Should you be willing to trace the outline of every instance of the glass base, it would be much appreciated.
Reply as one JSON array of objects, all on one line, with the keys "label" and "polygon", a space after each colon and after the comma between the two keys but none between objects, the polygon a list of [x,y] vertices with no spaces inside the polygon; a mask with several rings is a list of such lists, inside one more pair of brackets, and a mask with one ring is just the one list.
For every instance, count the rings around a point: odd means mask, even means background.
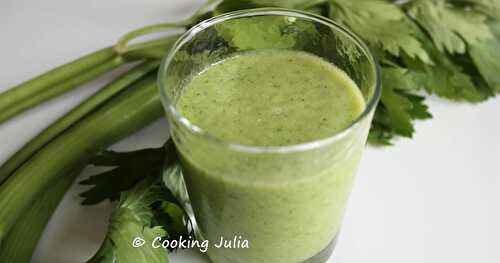
[{"label": "glass base", "polygon": [[[327,263],[333,253],[334,249],[335,249],[338,237],[338,235],[328,244],[329,245],[317,254],[310,258],[305,261],[301,262],[302,263]],[[213,263],[218,263],[214,261],[213,261],[207,253],[206,257],[209,261]]]},{"label": "glass base", "polygon": [[305,261],[301,262],[304,263],[326,263],[329,259],[333,253],[334,250],[337,242],[338,234],[328,245],[328,246],[321,251],[319,253]]}]

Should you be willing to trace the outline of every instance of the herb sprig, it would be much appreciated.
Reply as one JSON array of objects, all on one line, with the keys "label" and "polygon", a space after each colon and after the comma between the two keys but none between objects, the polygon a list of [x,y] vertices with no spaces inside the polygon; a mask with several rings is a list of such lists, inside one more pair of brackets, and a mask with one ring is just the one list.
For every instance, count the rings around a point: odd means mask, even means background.
[{"label": "herb sprig", "polygon": [[[107,199],[114,201],[119,195],[119,201],[111,216],[107,235],[100,248],[88,262],[92,263],[131,262],[168,262],[167,251],[154,248],[151,245],[155,238],[170,239],[177,239],[181,236],[185,237],[192,236],[193,227],[189,218],[186,207],[189,203],[177,159],[173,143],[169,140],[163,147],[127,152],[111,152],[107,151],[99,154],[93,159],[92,164],[107,167],[115,167],[112,170],[95,175],[81,182],[92,187],[81,195],[85,198],[81,204],[87,205],[96,204]],[[146,245],[130,249],[134,241],[139,242],[145,242]]]}]

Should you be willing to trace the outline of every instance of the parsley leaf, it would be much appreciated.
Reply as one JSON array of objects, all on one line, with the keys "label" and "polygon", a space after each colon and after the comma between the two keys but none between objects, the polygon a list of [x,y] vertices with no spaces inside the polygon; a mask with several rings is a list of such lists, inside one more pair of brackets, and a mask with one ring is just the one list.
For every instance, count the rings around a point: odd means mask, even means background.
[{"label": "parsley leaf", "polygon": [[462,8],[458,8],[445,1],[439,0],[414,0],[409,9],[409,14],[426,30],[440,52],[446,50],[451,53],[465,53],[467,44],[473,45],[478,43],[483,40],[493,38],[491,32],[486,22],[487,17],[483,14]]},{"label": "parsley leaf", "polygon": [[413,124],[413,120],[418,119],[427,119],[432,117],[428,110],[428,108],[424,103],[424,98],[410,93],[420,88],[419,80],[417,76],[413,76],[414,72],[403,68],[392,66],[387,66],[383,68],[383,83],[385,83],[380,104],[375,114],[369,138],[369,142],[376,145],[390,145],[392,139],[395,134],[406,137],[412,137],[414,132]]},{"label": "parsley leaf", "polygon": [[466,7],[469,7],[480,12],[489,16],[492,18],[496,18],[500,17],[500,0],[449,0],[450,3],[460,5],[466,5]]},{"label": "parsley leaf", "polygon": [[[88,261],[89,263],[136,262],[156,262],[160,263],[168,262],[167,251],[162,249],[156,249],[149,245],[157,237],[167,236],[166,231],[160,226],[152,226],[153,212],[150,206],[166,196],[165,191],[158,182],[157,178],[150,177],[137,184],[134,188],[126,192],[122,193],[118,207],[115,209],[111,217],[108,233],[103,244],[95,256]],[[147,244],[137,248],[131,249],[132,243],[135,238],[142,238]]]},{"label": "parsley leaf", "polygon": [[428,110],[428,106],[424,102],[424,97],[397,90],[390,90],[387,91],[375,113],[368,139],[369,143],[373,145],[392,145],[392,140],[396,134],[397,135],[410,138],[414,135],[413,121],[417,119],[425,119],[432,118],[432,116]]},{"label": "parsley leaf", "polygon": [[400,56],[402,52],[413,58],[417,58],[426,63],[432,63],[427,53],[423,48],[416,36],[419,31],[398,6],[383,0],[374,0],[370,1],[358,0],[331,0],[329,16],[333,19],[347,25],[373,48],[384,50],[395,56]]},{"label": "parsley leaf", "polygon": [[90,205],[98,203],[106,199],[112,201],[117,200],[121,192],[129,189],[145,177],[159,174],[166,155],[171,156],[173,151],[175,151],[173,144],[169,141],[165,146],[157,148],[144,149],[128,152],[103,151],[99,153],[91,160],[91,164],[98,166],[109,167],[114,167],[110,170],[96,175],[91,176],[87,179],[80,182],[83,185],[93,185],[90,189],[80,194],[84,199],[82,202],[83,205]]},{"label": "parsley leaf", "polygon": [[[109,180],[114,179],[117,184],[120,180],[113,177],[106,180],[97,180],[94,189],[99,189],[99,196],[111,196],[115,194],[120,194],[120,200],[111,217],[107,235],[99,250],[88,262],[92,263],[131,262],[168,262],[167,250],[152,248],[150,244],[158,237],[165,239],[177,239],[181,236],[193,236],[193,227],[191,221],[183,206],[189,206],[189,201],[185,187],[183,181],[173,143],[170,139],[164,147],[121,153],[114,152],[111,154],[107,153],[96,158],[94,163],[101,165],[117,165],[116,175],[125,171],[130,162],[137,162],[155,160],[149,163],[152,172],[149,176],[143,177],[138,174],[130,173],[131,177],[138,178],[139,182],[123,188],[120,193],[116,188],[109,185]],[[139,248],[130,249],[133,241],[137,237],[141,238],[147,243]],[[166,175],[162,175],[163,169],[170,179],[165,180]],[[102,177],[111,175],[105,173],[98,176]],[[184,191],[186,196],[178,195]],[[161,158],[162,162],[155,162]]]},{"label": "parsley leaf", "polygon": [[395,133],[407,137],[412,137],[414,129],[411,121],[412,117],[410,113],[413,107],[412,101],[411,101],[402,94],[397,91],[398,88],[402,88],[405,86],[396,86],[401,84],[401,71],[394,75],[395,71],[385,69],[383,75],[383,82],[386,83],[383,90],[383,94],[381,98],[381,102],[384,108],[385,118],[381,118],[378,120],[393,128]]},{"label": "parsley leaf", "polygon": [[[409,69],[409,76],[419,89],[424,89],[428,93],[437,95],[448,99],[460,101],[479,102],[484,100],[489,97],[489,92],[485,92],[474,80],[475,73],[466,72],[466,69],[471,62],[470,59],[462,60],[458,60],[456,56],[454,57],[446,53],[441,52],[429,41],[423,41],[425,47],[428,51],[433,61],[435,61],[435,65],[429,65],[405,56],[402,57],[403,64]],[[426,39],[425,35],[420,38]]]},{"label": "parsley leaf", "polygon": [[481,75],[488,84],[492,87],[495,92],[500,93],[500,22],[498,21],[493,22],[495,23],[491,23],[491,28],[495,35],[495,38],[490,39],[471,45],[470,50],[470,55],[473,61]]}]

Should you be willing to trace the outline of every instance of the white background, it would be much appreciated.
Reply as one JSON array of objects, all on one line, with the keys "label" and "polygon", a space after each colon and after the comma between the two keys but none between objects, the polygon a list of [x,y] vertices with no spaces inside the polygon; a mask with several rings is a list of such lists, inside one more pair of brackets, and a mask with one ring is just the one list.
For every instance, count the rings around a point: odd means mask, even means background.
[{"label": "white background", "polygon": [[[417,133],[413,140],[398,140],[395,147],[377,149],[370,147],[366,151],[348,209],[339,245],[331,262],[349,262],[420,263],[424,262],[483,263],[500,263],[500,97],[479,105],[452,103],[436,98],[428,100],[435,119],[417,124]],[[1,0],[0,5],[0,91],[83,54],[114,43],[119,36],[134,28],[157,22],[174,21],[187,16],[203,1],[199,0],[107,0],[68,1],[60,0],[35,1],[19,0]],[[34,262],[67,263],[82,262],[95,252],[103,238],[111,205],[103,204],[92,207],[78,206],[80,187],[75,185],[62,202],[44,234],[34,257]],[[65,95],[0,126],[0,162],[2,162],[31,137],[105,83],[105,77],[78,90]],[[160,145],[167,134],[165,119],[114,147],[122,150]],[[195,252],[182,252],[172,255],[173,263],[208,262]],[[93,171],[86,171],[85,176]]]}]

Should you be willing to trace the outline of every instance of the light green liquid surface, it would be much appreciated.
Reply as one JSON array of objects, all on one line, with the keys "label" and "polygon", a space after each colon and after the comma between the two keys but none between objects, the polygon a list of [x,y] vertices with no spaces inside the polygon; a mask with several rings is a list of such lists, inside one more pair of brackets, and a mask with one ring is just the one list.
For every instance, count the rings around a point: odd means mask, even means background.
[{"label": "light green liquid surface", "polygon": [[[350,150],[344,153],[342,145],[333,145],[316,150],[290,154],[260,154],[234,153],[229,150],[210,146],[194,141],[176,139],[183,164],[184,174],[196,217],[203,236],[213,244],[218,243],[221,236],[231,240],[236,234],[250,241],[250,249],[209,249],[210,258],[216,263],[300,263],[320,252],[338,233],[342,216],[363,145],[362,139],[355,139]],[[258,146],[279,146],[303,143],[329,137],[349,126],[360,116],[365,106],[363,98],[354,82],[340,69],[315,56],[293,51],[267,50],[241,54],[224,60],[206,69],[187,83],[177,103],[180,113],[191,122],[213,136],[230,143]]]},{"label": "light green liquid surface", "polygon": [[247,145],[262,146],[279,146],[303,143],[328,137],[347,127],[360,115],[364,108],[364,100],[354,82],[342,71],[331,64],[315,56],[300,52],[268,50],[244,54],[227,59],[208,68],[189,82],[178,103],[179,110],[190,122],[200,127],[210,134],[229,142]]}]

